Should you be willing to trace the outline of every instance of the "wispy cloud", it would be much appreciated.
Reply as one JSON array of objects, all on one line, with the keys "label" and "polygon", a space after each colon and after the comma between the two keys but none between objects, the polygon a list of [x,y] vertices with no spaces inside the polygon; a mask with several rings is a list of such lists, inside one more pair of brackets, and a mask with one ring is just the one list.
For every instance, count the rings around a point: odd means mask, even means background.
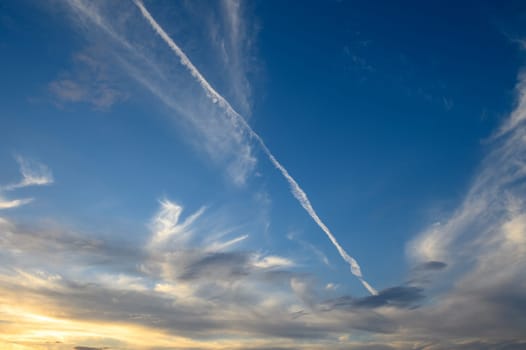
[{"label": "wispy cloud", "polygon": [[34,160],[17,155],[15,158],[20,167],[20,171],[22,178],[19,182],[2,187],[5,190],[13,190],[19,188],[31,186],[39,186],[52,184],[54,180],[51,170],[45,165]]},{"label": "wispy cloud", "polygon": [[250,236],[248,235],[241,235],[225,242],[215,242],[208,246],[206,250],[213,251],[221,251],[225,249],[229,248],[245,240]]},{"label": "wispy cloud", "polygon": [[524,333],[524,317],[515,311],[526,302],[525,270],[526,266],[526,209],[524,181],[526,177],[525,161],[526,157],[526,125],[520,120],[526,112],[526,92],[525,76],[521,74],[517,86],[517,98],[516,107],[495,136],[489,152],[482,162],[459,207],[446,219],[427,228],[408,245],[408,253],[412,261],[417,264],[415,271],[419,276],[428,273],[439,274],[426,282],[430,292],[436,289],[435,304],[413,314],[404,315],[403,322],[420,332],[424,332],[440,345],[438,349],[457,346],[459,340],[468,337],[484,339],[479,345],[469,344],[465,348],[497,348],[496,339],[509,339],[511,348],[518,348]]},{"label": "wispy cloud", "polygon": [[30,198],[20,199],[8,200],[4,198],[0,197],[0,210],[2,209],[6,209],[15,208],[29,203],[34,199]]},{"label": "wispy cloud", "polygon": [[250,4],[237,0],[224,0],[221,2],[224,21],[228,30],[228,37],[218,40],[222,48],[221,52],[224,61],[224,65],[230,72],[229,76],[231,81],[230,88],[234,101],[238,101],[241,110],[245,113],[250,113],[251,109],[251,93],[252,89],[247,77],[248,72],[252,73],[257,70],[257,61],[252,54],[252,47],[255,39],[253,37],[258,30],[249,24],[255,21],[250,22],[246,17],[245,8]]},{"label": "wispy cloud", "polygon": [[20,172],[22,176],[21,180],[15,183],[9,184],[4,186],[0,186],[0,210],[15,208],[25,205],[33,201],[33,198],[6,199],[1,192],[9,192],[21,188],[31,186],[40,186],[52,184],[54,180],[51,170],[45,165],[36,161],[17,155],[15,158],[20,168]]},{"label": "wispy cloud", "polygon": [[186,239],[188,239],[191,234],[190,227],[204,212],[206,208],[203,207],[193,214],[188,217],[184,222],[180,223],[179,220],[183,210],[182,206],[165,199],[165,200],[160,201],[161,209],[152,222],[153,231],[154,233],[150,242],[151,247],[166,243],[167,240],[176,241],[179,245],[183,245]]},{"label": "wispy cloud", "polygon": [[254,260],[253,265],[258,268],[266,269],[273,268],[281,268],[290,267],[294,265],[294,262],[289,259],[278,256],[266,256],[261,258],[257,257]]},{"label": "wispy cloud", "polygon": [[329,261],[327,257],[322,251],[312,244],[303,240],[298,238],[294,233],[289,233],[288,235],[287,233],[287,238],[292,241],[298,242],[300,245],[309,250],[313,252],[318,258],[323,263],[328,266],[330,265]]},{"label": "wispy cloud", "polygon": [[[66,1],[71,10],[73,20],[92,40],[100,45],[106,43],[104,56],[106,60],[110,57],[118,68],[126,73],[155,96],[160,99],[179,123],[182,135],[199,150],[204,150],[215,162],[226,164],[227,172],[234,183],[243,185],[255,167],[256,159],[253,154],[251,143],[246,134],[238,125],[233,125],[223,111],[203,94],[195,89],[195,81],[181,73],[181,68],[174,64],[173,59],[162,54],[164,48],[158,47],[156,43],[148,39],[151,34],[135,20],[135,15],[126,3],[115,4],[91,3],[79,0]],[[107,14],[116,12],[124,15],[122,21],[113,21]],[[112,6],[117,8],[107,9]]]},{"label": "wispy cloud", "polygon": [[241,127],[250,137],[257,141],[264,152],[272,163],[280,172],[289,184],[294,196],[314,221],[322,230],[325,233],[340,255],[351,267],[351,271],[361,282],[368,291],[373,295],[377,293],[375,289],[366,281],[363,278],[360,267],[355,259],[348,254],[338,242],[335,237],[318,215],[304,191],[290,174],[286,168],[281,164],[268,148],[261,137],[255,132],[241,115],[235,111],[228,101],[214,89],[190,60],[188,57],[156,21],[145,7],[142,2],[138,0],[134,0],[134,2],[140,10],[145,19],[147,20],[155,31],[179,58],[182,65],[186,67],[190,73],[196,80],[207,94],[207,97],[224,109],[231,122],[237,127]]},{"label": "wispy cloud", "polygon": [[56,100],[57,104],[85,102],[90,104],[95,108],[101,110],[105,110],[109,108],[114,104],[127,98],[127,95],[115,80],[115,74],[111,74],[108,65],[102,60],[98,59],[100,48],[94,46],[83,50],[73,56],[73,70],[62,72],[57,79],[49,83],[49,90]]},{"label": "wispy cloud", "polygon": [[[496,238],[495,233],[500,231],[501,225],[511,217],[519,216],[525,208],[521,199],[522,189],[521,182],[526,175],[526,146],[524,142],[526,131],[522,123],[513,123],[514,127],[495,140],[492,149],[482,162],[462,203],[448,219],[432,225],[420,235],[409,245],[408,252],[417,262],[444,261],[449,265],[457,262],[459,258],[466,258],[463,254],[472,248],[480,248],[493,243]],[[517,93],[518,97],[517,106],[509,118],[504,121],[505,128],[519,115],[526,113],[525,77],[521,75]]]},{"label": "wispy cloud", "polygon": [[[526,120],[526,71],[523,71],[520,75],[518,82],[516,86],[517,95],[517,106],[506,121],[496,133],[495,137],[501,136],[515,129]],[[524,41],[521,42],[524,44]]]}]

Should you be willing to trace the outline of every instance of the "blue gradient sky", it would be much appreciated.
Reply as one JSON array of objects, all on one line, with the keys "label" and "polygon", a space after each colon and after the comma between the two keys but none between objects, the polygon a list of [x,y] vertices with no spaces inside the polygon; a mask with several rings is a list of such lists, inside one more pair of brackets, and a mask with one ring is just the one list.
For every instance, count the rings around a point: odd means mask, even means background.
[{"label": "blue gradient sky", "polygon": [[[143,5],[209,84],[247,121],[250,130],[232,120],[232,114],[207,91],[139,11],[140,2],[64,0],[51,2],[5,1],[0,5],[0,274],[0,343],[9,349],[171,349],[175,348],[304,349],[519,349],[526,346],[524,316],[515,311],[526,303],[526,205],[524,199],[526,94],[523,71],[526,5],[518,1],[412,2],[304,1],[145,1]],[[376,291],[365,290],[313,217],[305,209],[252,133],[256,133],[308,196],[316,212],[346,252],[359,262],[365,279]]]}]

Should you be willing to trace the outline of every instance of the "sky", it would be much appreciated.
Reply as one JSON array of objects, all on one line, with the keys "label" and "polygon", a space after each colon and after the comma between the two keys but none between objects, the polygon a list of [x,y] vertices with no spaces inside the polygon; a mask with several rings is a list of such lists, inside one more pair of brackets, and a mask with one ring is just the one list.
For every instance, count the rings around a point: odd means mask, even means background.
[{"label": "sky", "polygon": [[11,350],[311,349],[398,350],[494,349],[526,349],[526,96],[526,4],[522,1],[352,1],[120,0],[116,1],[54,0],[46,2],[5,0],[0,3],[0,348]]}]

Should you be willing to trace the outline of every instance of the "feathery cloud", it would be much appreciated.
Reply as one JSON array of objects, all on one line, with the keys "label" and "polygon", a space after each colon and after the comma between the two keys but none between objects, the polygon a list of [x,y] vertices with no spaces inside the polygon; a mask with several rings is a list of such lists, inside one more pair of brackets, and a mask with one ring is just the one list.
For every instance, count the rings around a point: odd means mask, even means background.
[{"label": "feathery cloud", "polygon": [[[196,90],[195,81],[181,72],[181,68],[173,64],[173,59],[160,54],[164,48],[158,47],[156,43],[148,39],[146,32],[137,21],[130,21],[136,18],[126,3],[91,3],[80,0],[67,0],[74,23],[99,46],[104,46],[104,60],[112,59],[119,70],[127,74],[163,103],[180,126],[181,134],[185,134],[185,139],[199,150],[204,151],[213,161],[226,166],[226,171],[232,181],[238,185],[244,185],[256,164],[256,159],[253,153],[251,142],[241,127],[232,123],[229,117],[211,100],[202,92]],[[116,12],[123,14],[123,21],[112,21],[107,14]],[[112,6],[117,8],[107,9]]]},{"label": "feathery cloud", "polygon": [[0,210],[15,208],[25,205],[33,201],[33,198],[6,199],[2,194],[2,192],[12,191],[21,188],[31,186],[40,186],[52,184],[54,180],[50,169],[46,165],[18,155],[15,158],[19,165],[22,178],[19,182],[0,187]]},{"label": "feathery cloud", "polygon": [[20,168],[20,172],[23,178],[17,183],[5,186],[3,189],[6,190],[13,190],[19,188],[31,186],[39,186],[52,184],[54,180],[51,170],[45,165],[36,161],[17,155],[15,158]]},{"label": "feathery cloud", "polygon": [[10,200],[0,197],[0,210],[5,209],[7,209],[19,207],[29,203],[34,200],[32,198],[18,199]]},{"label": "feathery cloud", "polygon": [[349,255],[339,243],[335,237],[318,215],[304,191],[290,174],[286,168],[282,165],[270,151],[260,136],[255,132],[241,115],[235,111],[228,101],[214,89],[201,73],[194,65],[187,56],[156,21],[140,0],[134,0],[134,2],[140,10],[143,16],[162,39],[179,58],[182,65],[186,67],[190,73],[196,80],[206,93],[208,98],[219,105],[225,112],[234,126],[240,127],[252,138],[256,140],[273,165],[278,169],[290,186],[293,195],[314,221],[322,230],[325,233],[340,255],[350,266],[352,274],[356,276],[367,290],[372,294],[377,294],[377,292],[363,277],[360,267],[355,259]]}]

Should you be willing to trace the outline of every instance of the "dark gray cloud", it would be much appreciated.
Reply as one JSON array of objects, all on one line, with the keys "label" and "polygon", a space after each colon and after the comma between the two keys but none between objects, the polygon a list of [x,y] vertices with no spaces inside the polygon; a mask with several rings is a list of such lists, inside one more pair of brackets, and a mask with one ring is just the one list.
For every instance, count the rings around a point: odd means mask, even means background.
[{"label": "dark gray cloud", "polygon": [[37,223],[28,223],[20,224],[5,220],[0,222],[0,262],[4,261],[4,266],[14,265],[25,266],[38,266],[52,270],[66,266],[99,266],[108,272],[113,270],[123,273],[135,273],[137,269],[137,263],[146,259],[145,251],[129,242],[115,242],[103,239],[94,235],[82,234],[71,229],[63,227],[58,223],[49,221]]},{"label": "dark gray cloud", "polygon": [[424,350],[430,349],[435,350],[522,350],[526,349],[526,341],[485,341],[479,340],[481,341],[453,342],[444,341],[446,342],[429,342],[426,344],[418,348]]},{"label": "dark gray cloud", "polygon": [[371,344],[367,345],[354,345],[352,346],[352,350],[393,350],[397,349],[395,347],[383,344]]},{"label": "dark gray cloud", "polygon": [[509,341],[497,342],[484,342],[473,342],[465,344],[457,345],[456,349],[461,350],[517,350],[521,350],[526,349],[526,341],[508,342]]},{"label": "dark gray cloud", "polygon": [[196,261],[192,262],[185,268],[183,273],[178,277],[183,280],[192,280],[205,278],[216,279],[237,279],[246,276],[250,273],[250,265],[249,267],[250,258],[249,254],[241,252],[216,252],[212,253],[205,253],[198,257]]},{"label": "dark gray cloud", "polygon": [[385,306],[389,306],[401,308],[410,308],[414,307],[425,298],[422,288],[411,286],[397,286],[382,290],[376,295],[368,296],[361,298],[356,298],[349,296],[345,296],[323,303],[330,308],[376,308]]},{"label": "dark gray cloud", "polygon": [[444,262],[440,261],[430,261],[425,263],[424,263],[417,267],[418,269],[432,271],[436,271],[445,269],[447,266],[448,265]]},{"label": "dark gray cloud", "polygon": [[371,307],[373,308],[382,306],[409,307],[414,307],[416,304],[424,299],[423,290],[422,288],[410,286],[396,286],[398,287],[393,287],[380,291],[378,295],[369,296],[361,299],[355,300],[354,305],[358,307]]}]

